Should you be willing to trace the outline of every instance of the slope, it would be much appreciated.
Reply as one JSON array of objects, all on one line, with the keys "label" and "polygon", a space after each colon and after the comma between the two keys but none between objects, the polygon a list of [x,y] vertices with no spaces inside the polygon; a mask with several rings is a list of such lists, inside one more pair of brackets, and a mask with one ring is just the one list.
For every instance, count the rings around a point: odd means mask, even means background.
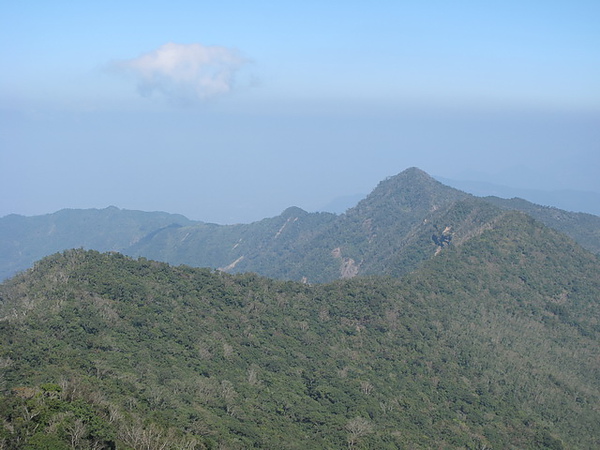
[{"label": "slope", "polygon": [[457,244],[489,227],[506,210],[519,210],[525,212],[543,223],[568,235],[592,252],[600,253],[600,217],[546,208],[518,199],[478,198],[441,184],[419,169],[411,168],[381,182],[372,193],[344,214],[310,213],[296,207],[287,208],[281,215],[249,224],[220,225],[189,221],[183,217],[161,213],[146,213],[109,208],[104,210],[66,210],[52,215],[29,218],[11,215],[0,220],[0,275],[5,277],[29,266],[37,259],[56,251],[81,247],[102,251],[113,250],[132,256],[141,256],[174,264],[216,268],[232,273],[254,272],[274,278],[319,283],[359,275],[382,274],[400,276],[417,268],[451,241]]},{"label": "slope", "polygon": [[[91,407],[95,415],[40,415],[21,420],[23,440],[36,438],[71,439],[76,417],[84,426],[95,417],[105,425],[104,441],[135,447],[131,435],[174,436],[197,447],[251,448],[595,448],[600,442],[599,318],[600,261],[570,240],[520,213],[505,212],[479,233],[465,238],[460,246],[447,244],[418,270],[403,278],[358,278],[315,286],[265,279],[252,274],[233,275],[81,250],[50,256],[0,287],[0,330],[5,386],[21,396],[7,392],[2,404],[21,401],[31,408],[45,406],[51,390],[64,402],[78,400]],[[14,439],[17,416],[5,413],[4,439]],[[100,441],[88,432],[80,435],[90,443]],[[35,392],[24,400],[23,386]]]},{"label": "slope", "polygon": [[[468,194],[442,185],[417,168],[412,168],[381,182],[367,198],[341,216],[325,213],[308,213],[298,208],[289,208],[280,216],[251,224],[210,229],[203,225],[194,225],[178,229],[165,229],[148,240],[143,240],[123,252],[133,256],[143,256],[178,264],[217,267],[235,273],[251,271],[275,278],[321,282],[367,274],[386,273],[393,261],[394,272],[406,273],[434,254],[436,250],[430,235],[416,242],[413,238],[415,234],[422,235],[432,230],[432,225],[422,226],[427,217],[444,212],[458,200],[469,198]],[[415,244],[405,251],[408,242]]]},{"label": "slope", "polygon": [[[281,215],[249,224],[243,224],[223,226],[208,224],[200,224],[174,229],[164,229],[150,237],[124,249],[124,253],[133,256],[142,256],[175,264],[185,264],[194,266],[218,268],[225,271],[241,273],[251,271],[278,278],[299,280],[304,276],[321,274],[321,269],[327,269],[325,262],[329,262],[329,251],[314,243],[323,230],[328,228],[338,218],[332,213],[308,213],[297,207],[292,207],[285,210]],[[325,279],[335,279],[337,274],[332,273]]]},{"label": "slope", "polygon": [[189,224],[191,221],[180,215],[157,212],[152,213],[137,211],[121,210],[115,207],[109,207],[101,210],[95,209],[81,210],[65,209],[52,214],[30,217],[10,215],[0,219],[0,281],[31,266],[34,261],[58,251],[80,247],[102,251],[118,251],[128,247],[144,236],[163,228]]},{"label": "slope", "polygon": [[519,198],[505,199],[494,197],[485,197],[485,200],[504,209],[517,210],[524,212],[548,226],[570,236],[585,248],[596,254],[600,254],[600,217],[593,214],[569,212],[557,208],[537,205]]}]

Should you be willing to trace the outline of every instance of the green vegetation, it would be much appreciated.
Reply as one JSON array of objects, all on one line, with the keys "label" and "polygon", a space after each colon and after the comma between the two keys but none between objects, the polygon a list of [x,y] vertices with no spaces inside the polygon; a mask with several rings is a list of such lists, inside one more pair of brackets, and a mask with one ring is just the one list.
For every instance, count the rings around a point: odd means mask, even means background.
[{"label": "green vegetation", "polygon": [[73,250],[51,256],[0,286],[0,356],[2,385],[0,442],[7,448],[280,448],[284,449],[331,448],[596,448],[600,443],[600,350],[598,342],[600,335],[600,261],[567,238],[518,213],[504,212],[468,200],[459,207],[444,211],[444,221],[457,221],[456,237],[417,270],[401,278],[361,277],[315,286],[245,274],[235,275],[92,251]]},{"label": "green vegetation", "polygon": [[360,275],[386,275],[401,276],[419,267],[439,250],[439,243],[462,242],[492,225],[506,209],[523,211],[545,224],[570,236],[585,248],[595,253],[600,254],[600,217],[546,208],[518,199],[477,198],[439,183],[419,169],[412,168],[379,183],[370,195],[344,214],[308,213],[296,207],[289,208],[280,215],[249,224],[221,225],[193,222],[181,216],[158,213],[146,213],[108,208],[104,210],[64,210],[52,215],[34,217],[10,216],[0,219],[0,280],[25,269],[44,256],[71,248],[83,248],[101,251],[118,251],[127,255],[198,267],[220,268],[231,273],[255,272],[272,278],[319,283]]},{"label": "green vegetation", "polygon": [[590,214],[569,212],[552,207],[540,206],[519,198],[507,199],[503,199],[495,197],[485,197],[486,201],[505,209],[522,211],[548,226],[556,230],[566,234],[572,238],[585,248],[594,253],[600,254],[600,217]]},{"label": "green vegetation", "polygon": [[30,217],[11,215],[0,218],[0,280],[4,280],[19,271],[27,269],[36,261],[55,252],[73,248],[83,248],[101,251],[122,251],[146,236],[171,227],[191,224],[191,221],[180,215],[157,212],[152,213],[137,211],[121,210],[115,207],[110,207],[100,210],[95,209],[81,210],[66,209],[52,214]]}]

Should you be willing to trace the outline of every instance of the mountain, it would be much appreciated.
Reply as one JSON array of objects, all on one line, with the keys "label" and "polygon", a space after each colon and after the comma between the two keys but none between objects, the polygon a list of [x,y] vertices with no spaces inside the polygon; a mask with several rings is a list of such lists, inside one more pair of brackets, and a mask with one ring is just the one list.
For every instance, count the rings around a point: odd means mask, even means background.
[{"label": "mountain", "polygon": [[[600,259],[568,238],[522,213],[501,209],[458,192],[445,190],[418,172],[405,175],[429,187],[425,196],[407,190],[400,199],[396,194],[398,177],[387,180],[345,217],[314,216],[294,208],[261,224],[269,241],[282,229],[307,237],[302,219],[322,220],[325,228],[340,232],[338,220],[345,220],[361,244],[385,235],[389,223],[402,222],[398,230],[414,229],[424,216],[461,225],[453,238],[441,228],[431,249],[436,253],[409,274],[397,277],[369,276],[313,285],[167,264],[118,254],[76,249],[44,258],[25,272],[0,285],[0,357],[3,393],[0,399],[0,441],[12,448],[229,448],[309,449],[314,448],[519,448],[586,449],[600,446],[600,302]],[[394,204],[412,218],[395,219]],[[364,217],[372,218],[371,226],[364,226]],[[320,239],[339,238],[335,232]]]},{"label": "mountain", "polygon": [[600,215],[600,193],[589,191],[565,190],[548,191],[542,190],[509,187],[491,183],[483,182],[460,180],[454,180],[441,177],[436,177],[437,180],[445,184],[465,191],[481,197],[493,196],[507,199],[516,197],[528,199],[529,201],[540,205],[551,206],[564,210],[591,214],[596,215]]},{"label": "mountain", "polygon": [[505,199],[494,197],[485,197],[485,200],[504,209],[511,210],[518,210],[524,212],[555,230],[562,232],[568,235],[587,249],[597,254],[600,254],[600,217],[591,214],[583,213],[575,213],[569,212],[556,208],[537,205],[519,198]]},{"label": "mountain", "polygon": [[30,217],[15,215],[9,215],[0,219],[0,281],[31,266],[33,262],[55,252],[80,247],[102,251],[118,251],[127,248],[140,239],[167,227],[181,226],[193,223],[184,216],[159,212],[148,212],[121,210],[113,206],[102,210],[93,209],[83,210],[66,209],[52,214]]},{"label": "mountain", "polygon": [[[341,216],[325,213],[308,213],[298,208],[289,208],[280,216],[251,224],[212,228],[202,225],[192,225],[175,229],[165,229],[125,250],[128,255],[143,256],[176,264],[217,267],[230,272],[255,272],[275,278],[321,282],[363,274],[385,273],[392,260],[397,272],[407,272],[435,253],[436,247],[429,233],[435,225],[423,225],[424,220],[431,215],[439,215],[458,200],[469,198],[467,194],[444,186],[415,167],[381,182],[369,196]],[[416,245],[410,246],[416,239],[420,239]]]},{"label": "mountain", "polygon": [[132,256],[141,256],[174,264],[217,268],[231,273],[254,272],[270,277],[315,283],[362,275],[383,274],[400,276],[418,267],[451,241],[459,243],[489,227],[506,209],[526,212],[545,224],[565,233],[592,252],[600,253],[600,217],[538,206],[522,200],[504,200],[492,197],[479,198],[442,184],[417,168],[411,168],[381,182],[367,197],[341,215],[329,213],[309,213],[297,207],[288,208],[281,215],[249,224],[221,225],[193,222],[181,216],[118,210],[114,208],[103,210],[64,211],[51,215],[30,218],[11,216],[0,219],[0,245],[3,249],[0,273],[6,277],[31,265],[36,259],[56,251],[81,247],[102,251],[113,250]]}]

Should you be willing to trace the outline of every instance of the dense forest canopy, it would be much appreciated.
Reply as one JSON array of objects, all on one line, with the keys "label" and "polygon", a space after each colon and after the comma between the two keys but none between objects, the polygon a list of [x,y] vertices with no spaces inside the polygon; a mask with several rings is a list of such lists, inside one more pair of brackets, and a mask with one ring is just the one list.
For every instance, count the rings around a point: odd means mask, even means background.
[{"label": "dense forest canopy", "polygon": [[560,234],[519,213],[506,212],[490,226],[460,243],[447,245],[415,271],[399,278],[371,276],[314,285],[264,278],[251,273],[235,275],[93,251],[73,250],[51,256],[0,286],[2,388],[0,441],[8,448],[416,448],[594,448],[600,444],[600,380],[599,319],[600,265],[598,258]]}]

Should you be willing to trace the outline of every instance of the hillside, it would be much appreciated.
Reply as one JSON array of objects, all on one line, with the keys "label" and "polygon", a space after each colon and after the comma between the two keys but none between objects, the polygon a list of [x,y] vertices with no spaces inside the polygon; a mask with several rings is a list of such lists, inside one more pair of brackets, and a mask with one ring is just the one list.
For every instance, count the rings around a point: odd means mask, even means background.
[{"label": "hillside", "polygon": [[447,185],[470,193],[479,197],[485,197],[492,196],[504,199],[510,199],[515,198],[526,199],[530,202],[536,204],[568,211],[585,213],[597,216],[600,215],[600,193],[591,191],[565,190],[554,190],[550,191],[546,190],[510,187],[487,182],[469,181],[464,180],[462,181],[440,177],[436,177],[437,180]]},{"label": "hillside", "polygon": [[[289,208],[277,217],[246,225],[236,225],[209,230],[203,225],[193,225],[176,229],[165,229],[127,249],[125,253],[134,256],[143,256],[172,263],[214,267],[235,273],[256,272],[266,276],[299,281],[323,282],[360,275],[386,273],[392,264],[400,273],[408,272],[435,253],[436,249],[430,233],[435,225],[423,224],[427,217],[439,215],[457,201],[470,196],[464,193],[444,186],[414,167],[381,182],[367,198],[341,216],[325,213],[308,213],[298,208]],[[411,247],[417,234],[419,241]]]},{"label": "hillside", "polygon": [[52,214],[30,217],[11,215],[0,218],[0,280],[4,280],[17,272],[31,267],[34,261],[56,252],[73,248],[83,248],[101,251],[120,251],[132,245],[140,239],[166,227],[191,224],[190,220],[180,215],[158,212],[152,213],[137,211],[120,210],[114,206],[101,210],[93,209],[83,210],[65,209]]},{"label": "hillside", "polygon": [[567,234],[583,246],[594,253],[600,254],[600,217],[590,214],[569,212],[556,208],[537,205],[519,198],[505,199],[494,197],[485,197],[485,200],[504,209],[522,211],[550,227],[556,230]]},{"label": "hillside", "polygon": [[[232,449],[251,448],[597,448],[600,444],[600,347],[599,260],[571,240],[520,213],[504,212],[459,245],[448,244],[412,274],[399,278],[366,277],[312,286],[247,274],[235,275],[120,256],[76,249],[38,261],[33,269],[0,285],[0,334],[4,396],[0,402],[4,442],[52,442],[55,449],[73,444],[101,448],[221,448]],[[479,217],[483,213],[464,208],[465,216]]]},{"label": "hillside", "polygon": [[141,256],[174,264],[216,268],[233,273],[253,272],[275,278],[316,283],[362,275],[383,274],[400,276],[418,267],[451,241],[459,243],[487,228],[507,209],[523,211],[545,224],[568,235],[590,251],[600,254],[600,217],[543,207],[518,199],[479,198],[441,184],[419,169],[411,168],[381,182],[368,196],[344,214],[310,213],[296,207],[287,208],[281,215],[249,224],[219,225],[191,221],[182,216],[159,213],[147,213],[109,208],[102,210],[65,210],[51,215],[34,217],[10,216],[0,219],[0,276],[5,278],[32,265],[35,260],[54,252],[74,248],[117,251],[132,256]]}]

